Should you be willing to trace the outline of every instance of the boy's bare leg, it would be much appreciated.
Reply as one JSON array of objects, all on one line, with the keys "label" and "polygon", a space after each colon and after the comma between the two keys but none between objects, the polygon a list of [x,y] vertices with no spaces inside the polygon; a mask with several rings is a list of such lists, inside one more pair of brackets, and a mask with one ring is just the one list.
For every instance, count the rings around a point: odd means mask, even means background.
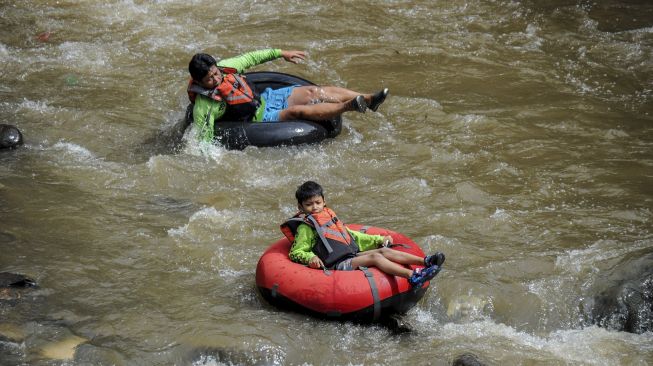
[{"label": "boy's bare leg", "polygon": [[414,271],[403,266],[388,259],[378,252],[374,252],[352,258],[352,267],[356,268],[362,266],[368,267],[373,266],[385,273],[406,278],[410,278]]},{"label": "boy's bare leg", "polygon": [[387,259],[393,262],[401,264],[407,264],[424,265],[424,258],[408,253],[388,248],[379,248],[363,252],[359,252],[357,256],[363,256],[375,253],[379,253]]}]

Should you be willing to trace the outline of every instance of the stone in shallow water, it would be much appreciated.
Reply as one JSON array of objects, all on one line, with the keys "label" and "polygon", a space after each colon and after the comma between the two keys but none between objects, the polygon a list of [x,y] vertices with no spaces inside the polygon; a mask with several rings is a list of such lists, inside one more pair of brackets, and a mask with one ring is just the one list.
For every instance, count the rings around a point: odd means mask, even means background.
[{"label": "stone in shallow water", "polygon": [[73,358],[75,353],[76,348],[81,344],[88,341],[84,338],[72,335],[62,340],[44,345],[40,350],[40,354],[45,357],[51,359],[65,360],[69,360]]},{"label": "stone in shallow water", "polygon": [[636,253],[624,260],[612,269],[599,275],[594,286],[595,296],[581,303],[581,309],[589,318],[590,322],[609,329],[639,334],[653,330],[653,253],[640,254]]},{"label": "stone in shallow water", "polygon": [[19,274],[7,272],[0,272],[0,287],[6,287],[21,288],[32,287],[36,286],[35,281],[26,276]]},{"label": "stone in shallow water", "polygon": [[470,353],[467,353],[460,355],[455,358],[452,363],[452,366],[485,366],[485,364],[480,361],[476,356]]},{"label": "stone in shallow water", "polygon": [[0,341],[7,341],[15,343],[19,343],[23,342],[26,336],[26,333],[24,329],[18,325],[6,323],[0,323]]}]

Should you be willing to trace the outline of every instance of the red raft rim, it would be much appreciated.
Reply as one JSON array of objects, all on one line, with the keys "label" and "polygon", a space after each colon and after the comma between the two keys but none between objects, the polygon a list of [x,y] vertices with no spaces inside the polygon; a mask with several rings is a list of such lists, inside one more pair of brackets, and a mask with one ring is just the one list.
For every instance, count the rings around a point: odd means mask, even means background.
[{"label": "red raft rim", "polygon": [[[270,246],[259,259],[256,270],[256,285],[263,298],[272,305],[278,308],[307,314],[320,318],[354,321],[363,323],[380,322],[394,314],[404,314],[413,307],[424,295],[430,284],[427,282],[420,288],[413,289],[405,278],[388,275],[373,267],[365,270],[345,271],[325,271],[311,268],[291,261],[288,256],[291,243],[284,237]],[[375,235],[391,235],[395,244],[392,249],[401,251],[424,257],[424,252],[415,242],[402,234],[382,228],[355,224],[346,226],[352,229]],[[424,266],[406,266],[412,269]]]}]

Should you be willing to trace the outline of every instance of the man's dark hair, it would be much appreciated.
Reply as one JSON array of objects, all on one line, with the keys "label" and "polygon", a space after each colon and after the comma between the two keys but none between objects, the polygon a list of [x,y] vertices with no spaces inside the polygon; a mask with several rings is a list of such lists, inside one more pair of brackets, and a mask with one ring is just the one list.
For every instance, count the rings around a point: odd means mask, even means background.
[{"label": "man's dark hair", "polygon": [[300,205],[305,201],[315,196],[320,196],[324,199],[323,188],[319,184],[313,181],[307,181],[300,185],[297,189],[295,195],[296,199]]},{"label": "man's dark hair", "polygon": [[192,78],[196,81],[200,81],[207,75],[209,71],[212,66],[216,65],[216,60],[211,56],[207,54],[203,53],[196,53],[192,58],[189,64],[188,68]]}]

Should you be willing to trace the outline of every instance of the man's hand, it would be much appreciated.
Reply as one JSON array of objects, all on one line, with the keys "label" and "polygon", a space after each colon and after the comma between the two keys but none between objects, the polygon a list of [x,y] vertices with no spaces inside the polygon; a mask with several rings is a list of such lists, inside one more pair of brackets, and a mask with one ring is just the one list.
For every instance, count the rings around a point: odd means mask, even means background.
[{"label": "man's hand", "polygon": [[282,50],[281,53],[282,53],[282,57],[287,61],[292,63],[297,64],[302,61],[305,60],[306,54],[305,56],[305,52],[301,51],[291,50],[292,51]]}]

